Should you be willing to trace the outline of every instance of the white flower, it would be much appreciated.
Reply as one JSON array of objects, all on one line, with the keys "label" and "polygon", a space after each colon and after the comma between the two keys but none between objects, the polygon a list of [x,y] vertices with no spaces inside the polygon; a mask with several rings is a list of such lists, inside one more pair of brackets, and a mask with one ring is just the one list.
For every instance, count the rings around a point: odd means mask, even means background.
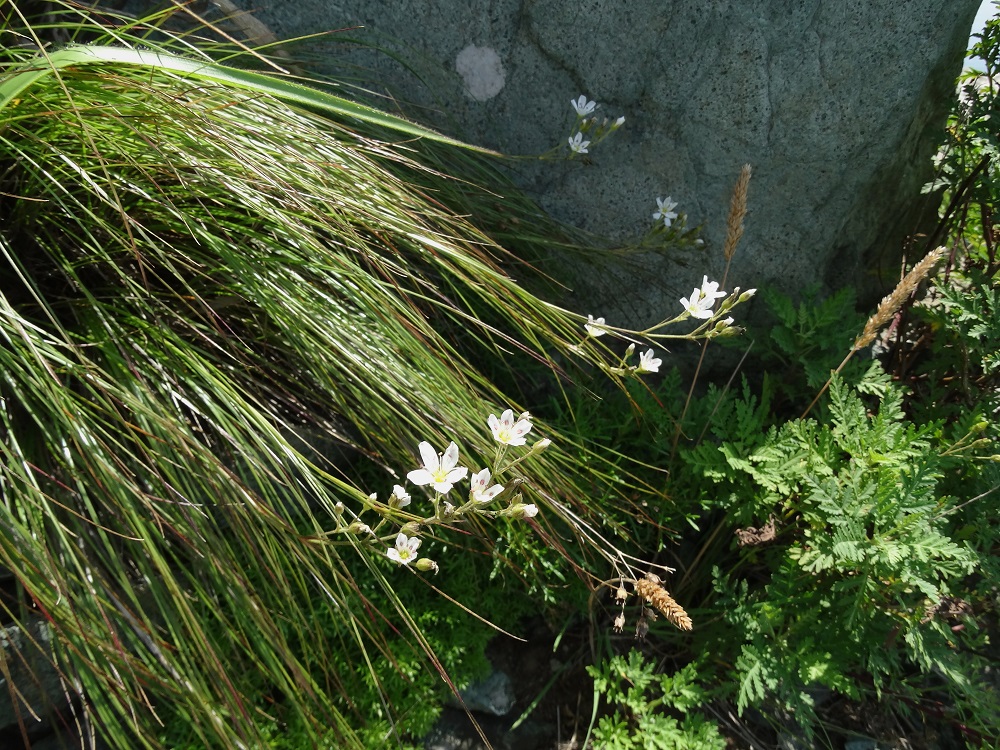
[{"label": "white flower", "polygon": [[416,560],[416,553],[421,543],[421,539],[414,537],[409,538],[402,532],[397,535],[395,543],[395,547],[387,549],[386,554],[392,560],[402,565],[407,565]]},{"label": "white flower", "polygon": [[620,128],[625,121],[625,116],[621,116],[615,120],[615,121],[612,125],[613,130]]},{"label": "white flower", "polygon": [[608,332],[602,327],[605,323],[605,318],[603,317],[593,318],[593,316],[588,314],[588,323],[584,324],[584,327],[588,335],[595,338],[603,335]]},{"label": "white flower", "polygon": [[531,518],[536,516],[538,512],[537,506],[533,504],[527,504],[523,506],[522,512],[525,518]]},{"label": "white flower", "polygon": [[592,113],[597,106],[595,101],[588,101],[585,95],[581,94],[578,99],[570,101],[573,108],[579,116],[583,117]]},{"label": "white flower", "polygon": [[590,144],[590,141],[584,141],[582,132],[577,132],[574,136],[568,139],[569,146],[572,152],[582,154],[586,154],[589,152],[587,148]]},{"label": "white flower", "polygon": [[480,503],[489,503],[504,490],[504,487],[498,484],[490,486],[491,474],[489,468],[485,468],[472,476],[471,480],[470,495],[472,499]]},{"label": "white flower", "polygon": [[411,500],[410,496],[401,485],[394,485],[393,491],[389,499],[389,503],[390,507],[400,509],[410,504]]},{"label": "white flower", "polygon": [[407,479],[418,486],[432,484],[435,490],[443,494],[448,492],[453,488],[454,483],[464,478],[468,472],[467,468],[457,466],[459,450],[454,442],[450,443],[443,455],[439,456],[428,442],[424,441],[418,445],[424,467],[407,473]]},{"label": "white flower", "polygon": [[524,445],[526,441],[525,436],[531,429],[532,425],[528,418],[522,418],[515,421],[512,410],[508,409],[503,412],[499,420],[494,414],[489,414],[488,424],[496,441],[502,444],[514,446]]},{"label": "white flower", "polygon": [[716,300],[726,297],[725,291],[718,291],[718,282],[709,282],[705,275],[701,288],[693,290],[691,298],[681,298],[680,302],[691,317],[702,319],[709,319],[713,315],[712,310]]},{"label": "white flower", "polygon": [[672,210],[679,205],[669,197],[663,199],[657,198],[656,200],[658,207],[657,211],[651,216],[655,220],[663,220],[664,226],[670,228],[672,221],[678,217],[678,214]]},{"label": "white flower", "polygon": [[660,358],[654,358],[654,351],[650,349],[645,352],[640,354],[640,359],[637,371],[639,373],[657,373],[662,361]]}]

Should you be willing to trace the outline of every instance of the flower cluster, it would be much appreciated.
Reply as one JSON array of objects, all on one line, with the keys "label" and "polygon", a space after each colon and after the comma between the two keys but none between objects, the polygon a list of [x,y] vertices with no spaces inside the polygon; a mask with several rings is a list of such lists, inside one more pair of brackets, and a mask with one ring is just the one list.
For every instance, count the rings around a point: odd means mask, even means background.
[{"label": "flower cluster", "polygon": [[[755,288],[740,293],[738,286],[731,294],[719,289],[718,282],[710,281],[706,275],[703,279],[701,286],[694,289],[689,297],[681,297],[680,302],[683,309],[681,313],[644,331],[632,332],[608,326],[604,317],[595,317],[589,314],[583,326],[586,334],[585,341],[603,336],[610,333],[620,338],[635,336],[650,339],[685,338],[689,339],[736,335],[742,330],[734,325],[734,319],[726,314],[738,304],[748,301],[756,293]],[[599,362],[603,370],[614,376],[636,376],[658,372],[662,362],[651,347],[640,353],[637,365],[629,362],[636,351],[636,343],[630,343],[616,366]],[[680,335],[659,333],[660,329],[689,318],[704,321],[692,332]],[[660,210],[669,213],[675,205],[669,199],[660,202]]]},{"label": "flower cluster", "polygon": [[[756,293],[756,289],[751,289],[741,292],[738,287],[729,295],[724,291],[720,290],[717,282],[709,280],[707,276],[703,276],[701,287],[693,289],[691,296],[679,299],[684,311],[677,319],[690,317],[715,323],[703,333],[705,337],[710,338],[721,335],[725,336],[737,334],[741,330],[733,326],[734,321],[733,317],[722,317],[736,305],[748,301]],[[720,305],[716,307],[717,300],[723,300]]]},{"label": "flower cluster", "polygon": [[707,275],[703,277],[702,287],[694,289],[690,298],[681,297],[680,302],[687,314],[698,319],[709,319],[713,317],[713,308],[717,299],[726,298],[726,292],[718,290],[719,284],[714,281],[709,281]]},{"label": "flower cluster", "polygon": [[567,140],[571,155],[578,154],[588,154],[591,147],[601,141],[621,127],[625,120],[623,115],[612,121],[602,118],[599,122],[594,113],[599,105],[594,101],[588,100],[585,95],[580,95],[576,100],[570,100],[571,106],[576,115],[576,121],[573,128],[573,134]]},{"label": "flower cluster", "polygon": [[[511,469],[529,456],[545,450],[551,443],[548,439],[537,440],[521,457],[504,461],[507,449],[524,446],[533,427],[531,416],[527,411],[515,416],[513,410],[507,409],[498,417],[491,413],[486,422],[497,445],[493,465],[474,472],[461,464],[459,447],[452,441],[441,454],[427,441],[419,442],[418,449],[421,465],[407,473],[406,480],[412,485],[425,488],[432,493],[433,514],[425,518],[405,514],[403,510],[412,504],[412,498],[403,485],[396,484],[385,503],[379,502],[377,492],[368,496],[365,509],[351,521],[338,523],[338,531],[371,543],[392,541],[394,537],[381,535],[380,530],[387,523],[401,524],[391,546],[384,548],[384,555],[396,564],[427,572],[437,572],[439,567],[435,561],[417,554],[423,540],[418,536],[422,527],[455,521],[470,513],[492,518],[505,517],[514,520],[528,519],[538,515],[536,504],[522,502],[523,497],[520,488],[525,480],[518,478],[506,485],[496,481],[498,475]],[[471,481],[465,501],[451,501],[456,486],[467,478]],[[365,511],[373,511],[382,517],[374,528],[360,520]],[[339,502],[335,510],[339,521],[349,511]],[[506,508],[490,509],[490,505],[502,498],[507,498]]]}]

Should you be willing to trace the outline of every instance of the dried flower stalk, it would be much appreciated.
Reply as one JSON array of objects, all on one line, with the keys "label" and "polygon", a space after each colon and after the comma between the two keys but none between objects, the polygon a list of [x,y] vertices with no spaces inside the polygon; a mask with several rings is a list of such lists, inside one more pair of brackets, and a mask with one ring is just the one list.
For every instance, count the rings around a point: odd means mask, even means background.
[{"label": "dried flower stalk", "polygon": [[646,577],[635,582],[636,594],[646,600],[668,620],[680,629],[690,631],[693,626],[692,620],[685,611],[670,595],[662,585],[657,577],[653,575],[647,575]]}]

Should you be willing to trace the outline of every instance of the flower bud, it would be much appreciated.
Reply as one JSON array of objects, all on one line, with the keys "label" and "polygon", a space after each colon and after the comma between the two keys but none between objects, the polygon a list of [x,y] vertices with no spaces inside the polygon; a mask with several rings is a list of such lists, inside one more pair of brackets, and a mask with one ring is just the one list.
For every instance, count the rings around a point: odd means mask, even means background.
[{"label": "flower bud", "polygon": [[756,288],[751,288],[740,295],[737,302],[741,303],[745,302],[749,300],[754,296],[756,292]]},{"label": "flower bud", "polygon": [[625,120],[625,116],[621,116],[612,123],[611,128],[612,131],[616,130],[621,127]]},{"label": "flower bud", "polygon": [[455,507],[452,503],[445,501],[443,504],[441,511],[441,518],[448,518],[452,517],[455,513]]},{"label": "flower bud", "polygon": [[410,537],[411,537],[419,533],[421,526],[421,524],[415,521],[411,521],[402,525],[400,531]]},{"label": "flower bud", "polygon": [[536,516],[538,512],[537,506],[530,504],[516,503],[508,509],[507,514],[510,518],[519,520]]},{"label": "flower bud", "polygon": [[401,509],[411,502],[410,496],[401,485],[394,485],[394,489],[389,498],[388,503],[389,506],[394,509]]},{"label": "flower bud", "polygon": [[418,570],[425,572],[432,572],[436,575],[439,571],[439,567],[437,563],[428,558],[420,558],[412,565]]},{"label": "flower bud", "polygon": [[353,521],[348,527],[348,532],[360,536],[366,536],[371,533],[371,529],[368,525],[358,521]]},{"label": "flower bud", "polygon": [[534,443],[531,449],[531,453],[539,453],[547,449],[551,444],[551,439],[545,438]]},{"label": "flower bud", "polygon": [[630,343],[626,350],[624,354],[623,359],[627,359],[632,356],[635,350],[635,343]]},{"label": "flower bud", "polygon": [[339,516],[343,514],[345,507],[343,502],[338,501],[334,507],[334,513]]}]

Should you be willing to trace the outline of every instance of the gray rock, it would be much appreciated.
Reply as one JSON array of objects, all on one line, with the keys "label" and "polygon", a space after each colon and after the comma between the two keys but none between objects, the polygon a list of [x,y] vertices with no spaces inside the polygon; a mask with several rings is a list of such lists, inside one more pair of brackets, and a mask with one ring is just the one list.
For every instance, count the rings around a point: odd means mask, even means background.
[{"label": "gray rock", "polygon": [[845,742],[844,746],[844,750],[878,750],[878,744],[876,741],[869,738],[855,738]]},{"label": "gray rock", "polygon": [[[464,705],[469,711],[485,713],[497,716],[504,716],[510,712],[516,701],[516,697],[510,677],[502,671],[495,671],[486,678],[471,685],[467,688],[459,691],[460,696]],[[455,706],[460,705],[455,700]]]},{"label": "gray rock", "polygon": [[724,265],[720,256],[731,187],[743,162],[754,165],[746,236],[729,275],[729,285],[771,285],[792,293],[816,279],[832,287],[853,282],[869,300],[883,293],[867,270],[881,264],[892,278],[904,235],[917,228],[918,188],[927,178],[979,0],[795,0],[628,0],[470,0],[458,4],[418,0],[238,0],[281,38],[335,29],[319,68],[377,83],[397,101],[410,102],[409,113],[468,140],[514,154],[539,154],[564,141],[575,118],[568,102],[582,92],[600,103],[598,114],[627,116],[625,126],[583,160],[519,165],[518,180],[553,216],[606,236],[635,239],[651,227],[656,196],[672,195],[692,226],[705,222],[706,250],[682,266],[677,258],[654,253],[638,256],[619,272],[577,279],[579,310],[606,316],[609,323],[642,326],[677,312],[677,300],[706,274],[719,279]]}]

